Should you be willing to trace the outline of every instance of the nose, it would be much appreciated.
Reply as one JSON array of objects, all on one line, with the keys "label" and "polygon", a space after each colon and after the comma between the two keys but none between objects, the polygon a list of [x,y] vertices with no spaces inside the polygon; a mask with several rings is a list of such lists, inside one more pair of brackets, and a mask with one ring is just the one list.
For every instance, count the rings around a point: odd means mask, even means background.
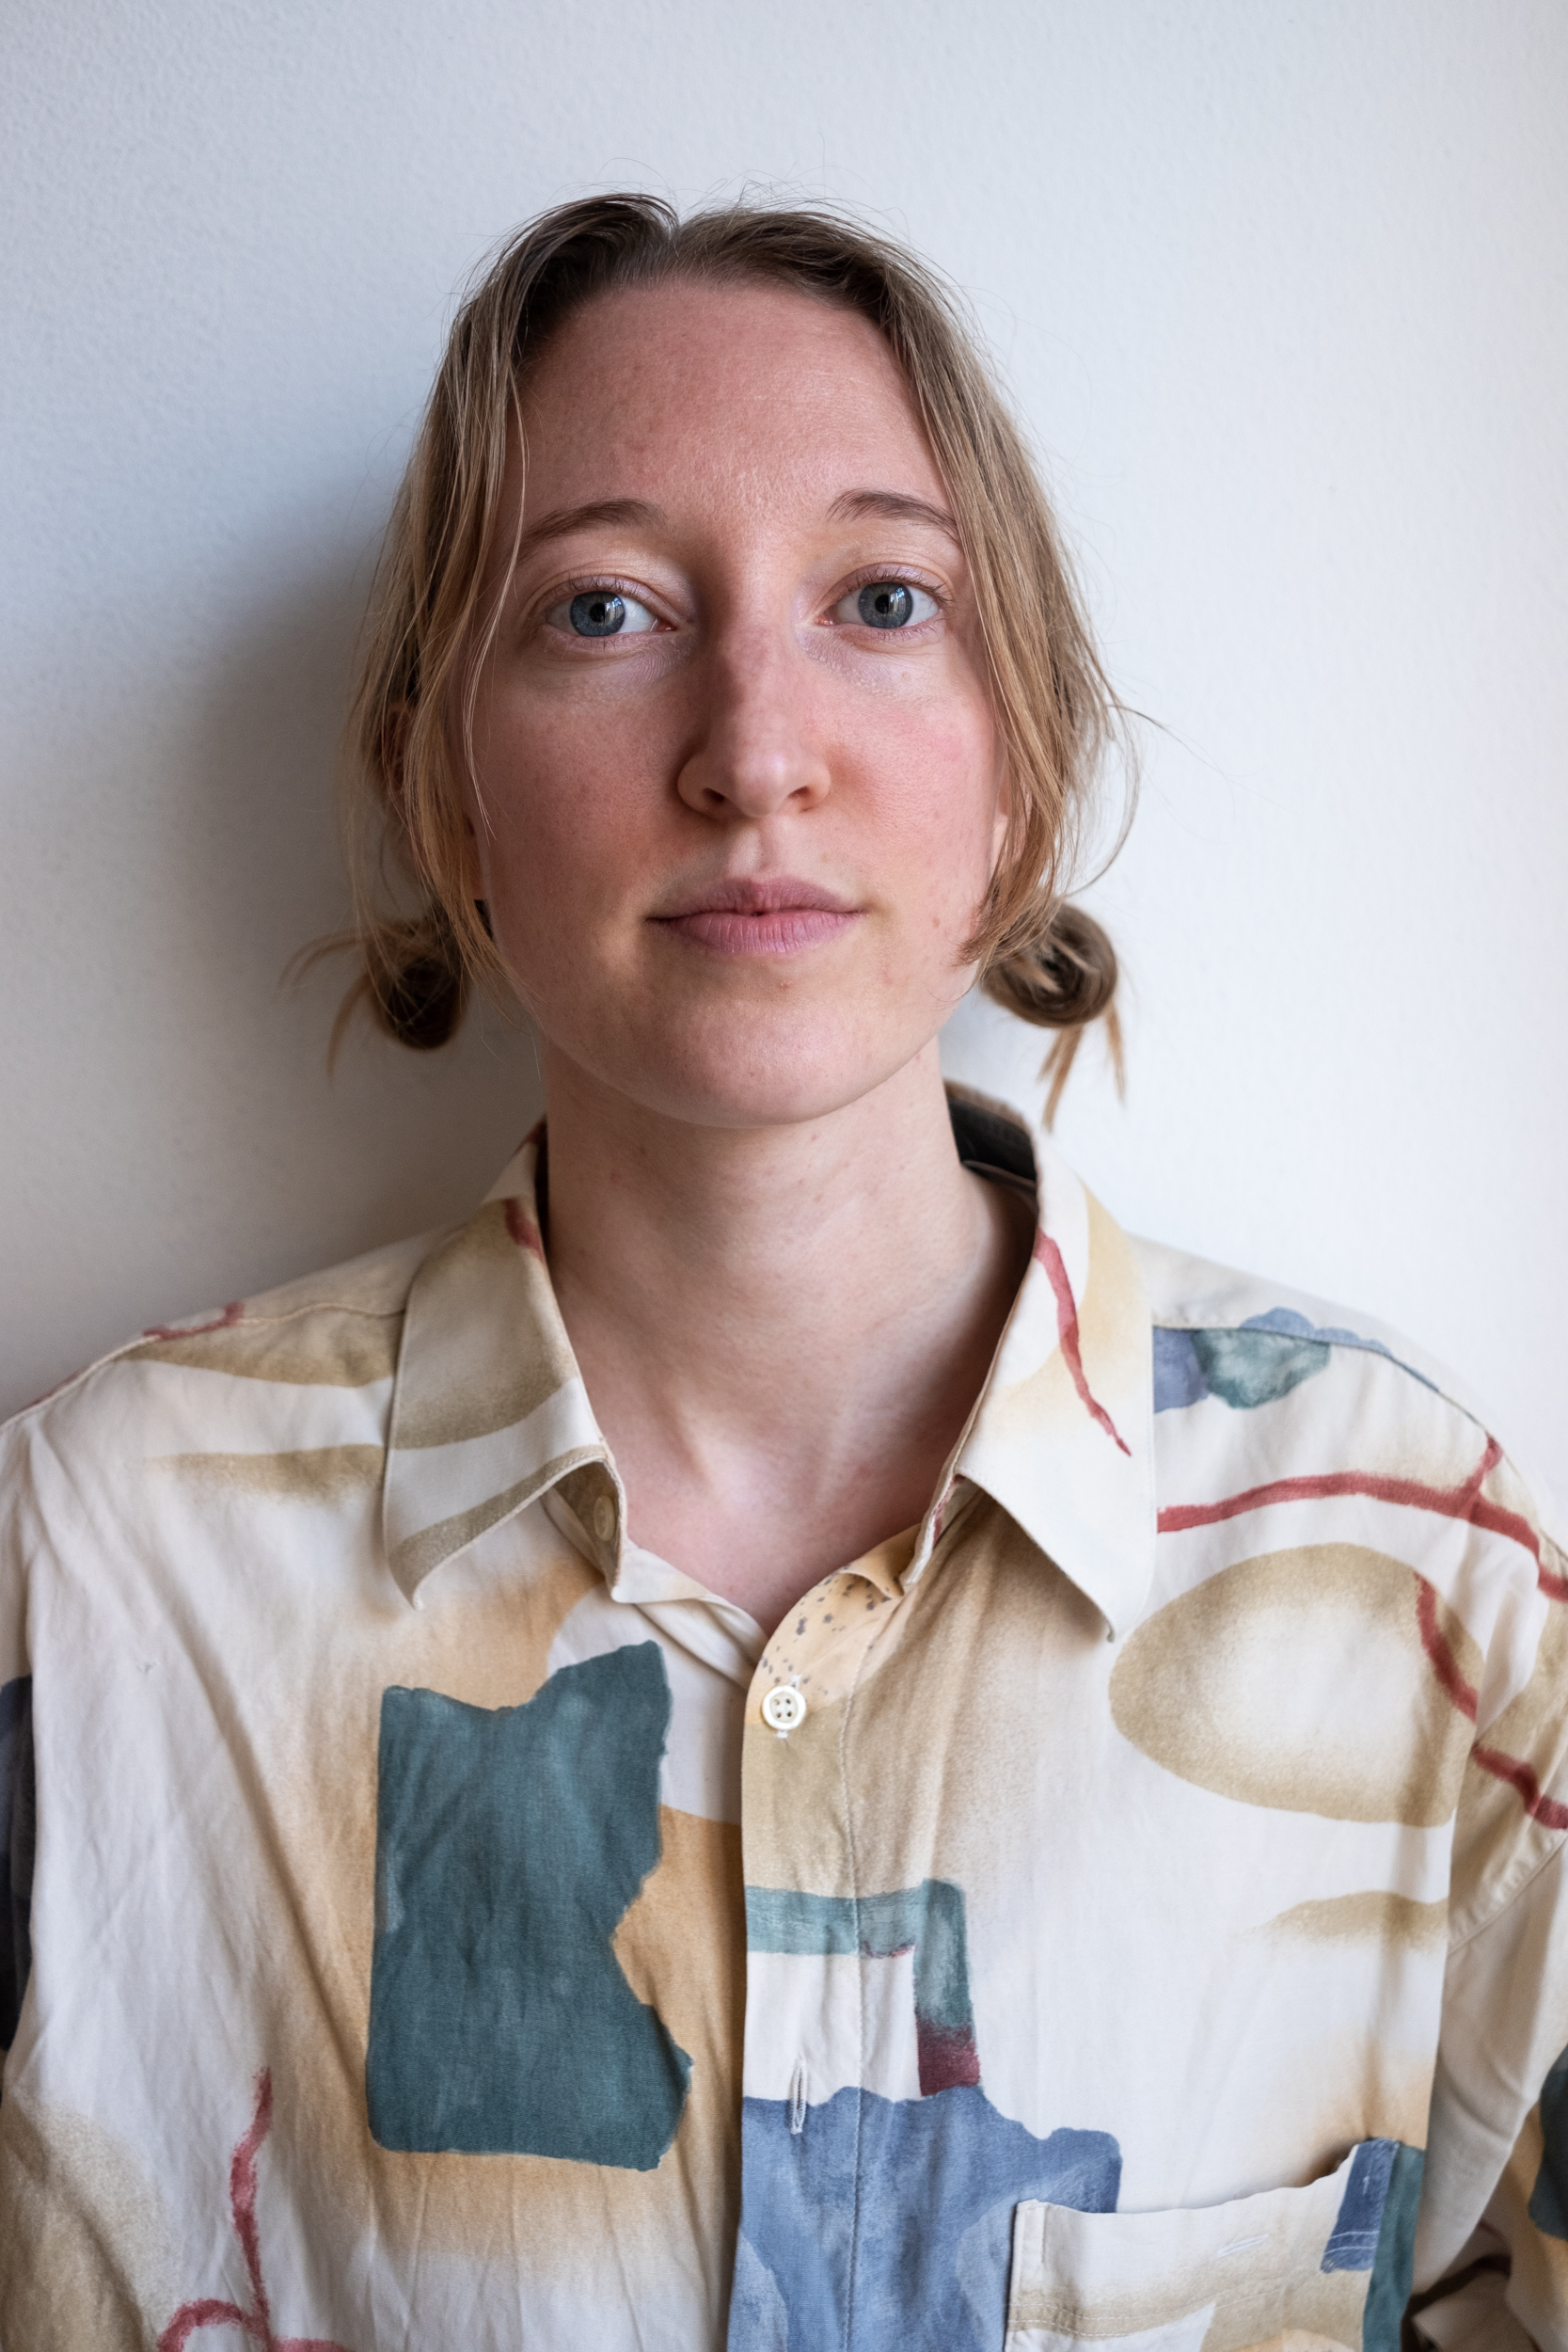
[{"label": "nose", "polygon": [[824,799],[832,788],[831,768],[813,722],[810,667],[793,645],[752,629],[715,646],[705,666],[707,700],[699,737],[681,768],[676,787],[687,805],[710,818],[761,819],[784,812],[802,813]]}]

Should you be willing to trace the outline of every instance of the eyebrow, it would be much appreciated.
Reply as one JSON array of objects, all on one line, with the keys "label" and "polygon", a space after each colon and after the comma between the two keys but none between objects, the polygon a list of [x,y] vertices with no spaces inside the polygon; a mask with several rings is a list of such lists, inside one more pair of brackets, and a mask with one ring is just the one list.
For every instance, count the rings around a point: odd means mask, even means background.
[{"label": "eyebrow", "polygon": [[867,517],[915,522],[938,529],[957,544],[961,544],[956,521],[945,510],[913,495],[881,490],[862,490],[843,493],[828,510],[832,520],[847,520]]},{"label": "eyebrow", "polygon": [[[594,528],[657,529],[667,522],[663,510],[647,501],[630,498],[590,502],[560,510],[526,525],[516,548],[516,561],[519,564],[540,548],[581,530]],[[954,518],[943,509],[913,495],[891,491],[868,489],[844,492],[830,505],[829,517],[834,521],[876,518],[917,523],[937,529],[958,545],[962,544]]]},{"label": "eyebrow", "polygon": [[552,513],[526,525],[517,545],[516,560],[519,564],[540,547],[584,529],[596,527],[657,528],[667,520],[661,509],[648,502],[634,499],[620,499],[588,503]]}]

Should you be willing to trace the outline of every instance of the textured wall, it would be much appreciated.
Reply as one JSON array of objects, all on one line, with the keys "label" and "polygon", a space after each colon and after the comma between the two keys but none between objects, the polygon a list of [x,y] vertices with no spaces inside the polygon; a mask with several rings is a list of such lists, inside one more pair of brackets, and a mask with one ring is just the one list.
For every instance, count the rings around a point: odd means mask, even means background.
[{"label": "textured wall", "polygon": [[[7,1064],[0,1192],[0,1405],[14,1405],[121,1335],[447,1216],[477,1194],[533,1111],[537,1085],[528,1040],[495,1022],[434,1066],[359,1042],[325,1076],[331,980],[279,994],[285,959],[341,914],[327,781],[367,564],[460,277],[494,238],[544,201],[627,182],[692,199],[750,183],[844,198],[884,215],[969,287],[1051,465],[1120,682],[1151,716],[1143,814],[1101,893],[1133,981],[1128,1106],[1090,1067],[1063,1113],[1061,1139],[1124,1221],[1377,1311],[1460,1366],[1518,1445],[1568,1487],[1568,1224],[1560,1205],[1568,1146],[1568,666],[1563,656],[1568,309],[1568,17],[1555,1],[980,0],[618,2],[613,8],[394,0],[56,0],[9,12],[0,124],[6,292],[0,944]],[[997,1087],[1027,1078],[1035,1050],[973,1007],[954,1025],[954,1063]]]}]

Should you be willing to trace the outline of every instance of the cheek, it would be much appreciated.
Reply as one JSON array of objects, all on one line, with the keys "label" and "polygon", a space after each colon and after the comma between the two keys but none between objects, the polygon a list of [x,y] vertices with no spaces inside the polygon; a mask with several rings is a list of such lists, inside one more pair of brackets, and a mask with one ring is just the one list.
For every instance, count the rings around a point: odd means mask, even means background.
[{"label": "cheek", "polygon": [[988,711],[942,710],[930,712],[923,724],[899,731],[903,740],[879,744],[880,787],[876,795],[889,828],[904,846],[907,864],[917,874],[932,917],[944,928],[966,933],[990,879],[999,839],[999,764],[995,731]]},{"label": "cheek", "polygon": [[496,896],[517,922],[550,919],[614,890],[615,880],[637,863],[640,814],[650,806],[647,787],[651,749],[646,729],[628,728],[616,714],[564,720],[533,698],[499,707],[478,739],[485,746],[480,767],[479,855]]}]

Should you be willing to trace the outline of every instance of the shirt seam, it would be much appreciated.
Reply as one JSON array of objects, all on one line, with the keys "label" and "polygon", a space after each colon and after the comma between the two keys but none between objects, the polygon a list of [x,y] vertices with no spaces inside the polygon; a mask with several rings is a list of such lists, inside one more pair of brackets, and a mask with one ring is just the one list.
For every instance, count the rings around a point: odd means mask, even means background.
[{"label": "shirt seam", "polygon": [[[846,1696],[838,1740],[839,1775],[853,1910],[857,1968],[857,2074],[849,2254],[842,2345],[848,2352],[852,2339],[859,2248],[862,2196],[862,2153],[864,2116],[866,2057],[865,2022],[865,1978],[862,1949],[861,1894],[847,1757],[848,1733],[859,1685],[870,1657],[891,1623],[891,1614],[861,1653]],[[900,1605],[909,1605],[909,1596],[904,1597]]]},{"label": "shirt seam", "polygon": [[1459,1936],[1449,1940],[1448,1952],[1450,1957],[1464,1950],[1479,1937],[1501,1922],[1523,1899],[1543,1873],[1560,1862],[1568,1844],[1568,1833],[1559,1833],[1552,1848],[1528,1873],[1512,1894],[1495,1911]]}]

